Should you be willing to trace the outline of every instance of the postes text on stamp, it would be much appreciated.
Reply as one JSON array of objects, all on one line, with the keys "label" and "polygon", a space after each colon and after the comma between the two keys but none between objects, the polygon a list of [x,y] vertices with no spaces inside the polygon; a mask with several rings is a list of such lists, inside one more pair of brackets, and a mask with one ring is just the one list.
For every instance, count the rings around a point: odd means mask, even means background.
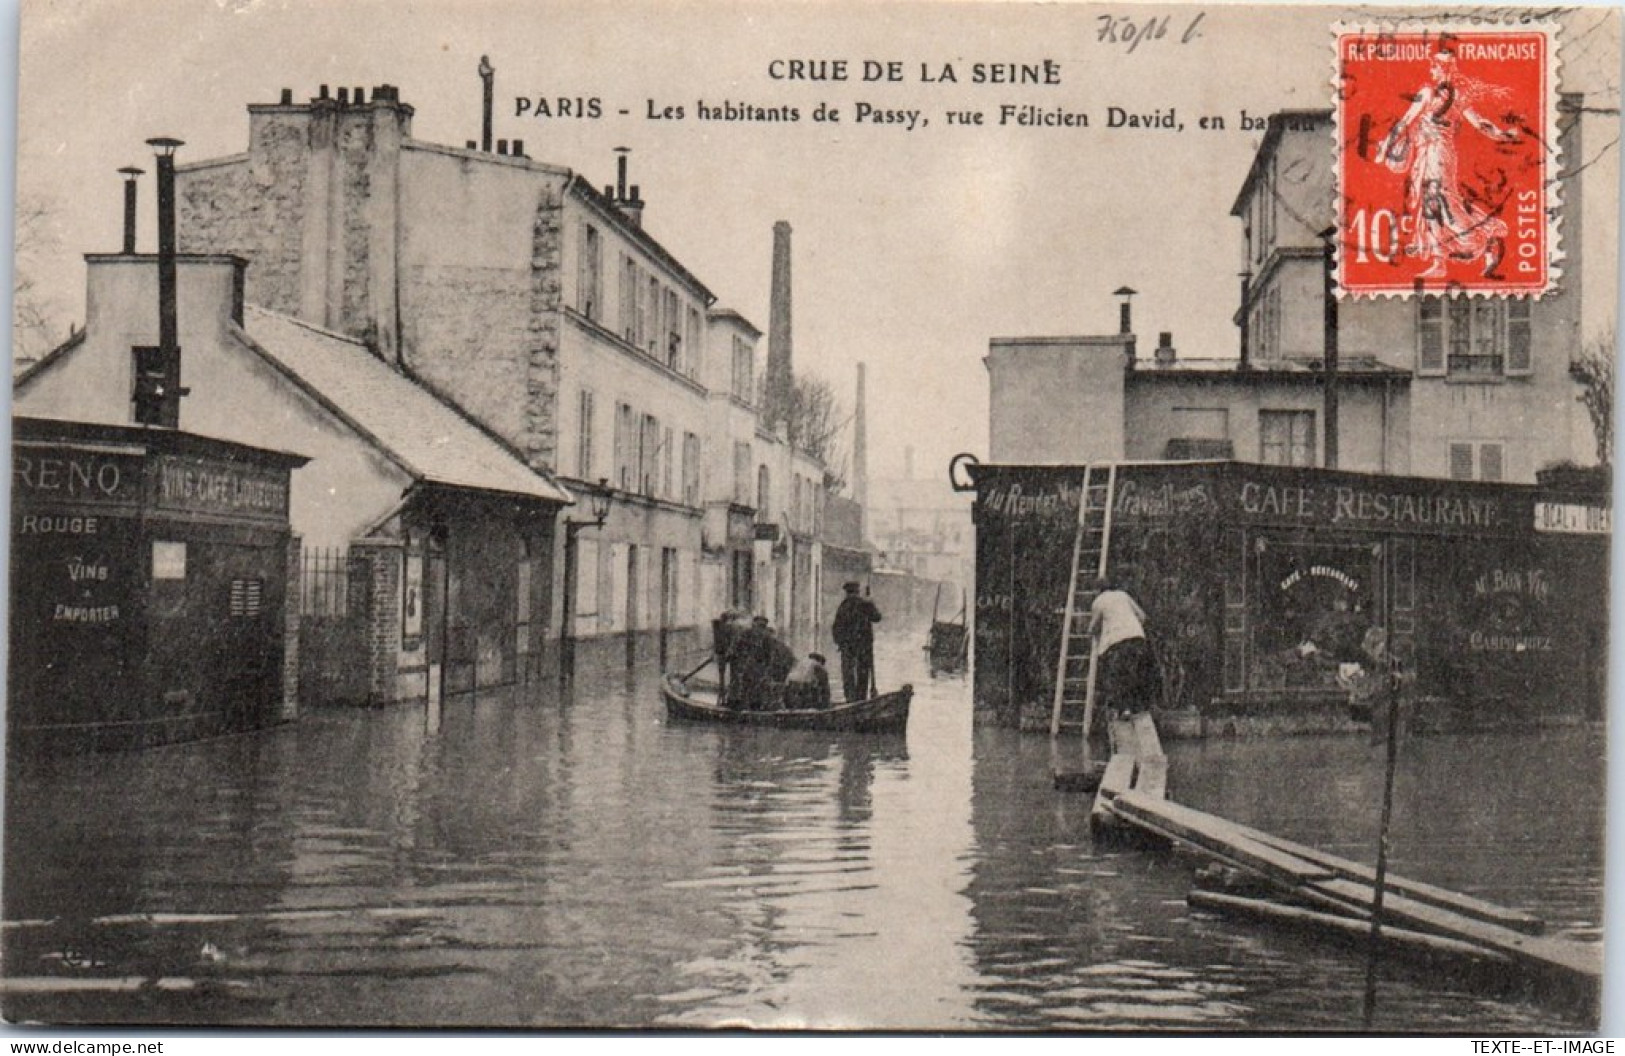
[{"label": "postes text on stamp", "polygon": [[1346,296],[1442,292],[1536,296],[1550,289],[1555,276],[1551,178],[1556,172],[1557,154],[1552,87],[1555,35],[1548,27],[1536,26],[1367,30],[1340,28],[1336,35],[1338,288]]}]

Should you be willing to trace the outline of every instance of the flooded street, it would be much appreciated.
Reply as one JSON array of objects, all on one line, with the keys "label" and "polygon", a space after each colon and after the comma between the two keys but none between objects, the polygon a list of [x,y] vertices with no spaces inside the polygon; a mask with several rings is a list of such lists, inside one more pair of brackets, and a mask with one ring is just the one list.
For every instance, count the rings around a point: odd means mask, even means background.
[{"label": "flooded street", "polygon": [[[310,713],[294,727],[202,744],[9,768],[5,836],[5,974],[53,984],[6,1000],[6,1018],[145,1023],[710,1026],[1027,1029],[1359,1030],[1365,965],[1361,951],[1188,910],[1193,858],[1092,843],[1086,796],[1053,791],[1045,737],[972,727],[968,681],[928,678],[915,637],[882,643],[882,680],[913,680],[917,693],[906,739],[668,725],[651,672],[581,682],[575,700],[453,699],[433,732],[421,707]],[[1557,936],[1600,939],[1604,779],[1599,726],[1537,733],[1418,738],[1404,748],[1396,792],[1393,870],[1543,915]],[[1168,743],[1170,795],[1181,802],[1358,859],[1374,858],[1382,753],[1355,736]],[[1559,1032],[1586,1028],[1585,1016],[1398,966],[1381,979],[1377,1031]],[[120,981],[162,978],[157,989]]]}]

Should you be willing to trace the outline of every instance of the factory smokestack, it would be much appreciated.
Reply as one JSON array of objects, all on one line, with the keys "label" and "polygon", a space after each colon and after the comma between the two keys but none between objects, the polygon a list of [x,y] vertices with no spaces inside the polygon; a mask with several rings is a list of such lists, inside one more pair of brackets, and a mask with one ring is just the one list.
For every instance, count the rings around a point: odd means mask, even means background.
[{"label": "factory smokestack", "polygon": [[852,477],[853,497],[865,517],[868,490],[867,463],[866,390],[866,365],[860,361],[857,365],[856,397],[853,424],[853,458]]},{"label": "factory smokestack", "polygon": [[791,242],[791,225],[783,220],[774,223],[768,354],[766,368],[763,414],[767,427],[771,430],[788,421],[793,391]]}]

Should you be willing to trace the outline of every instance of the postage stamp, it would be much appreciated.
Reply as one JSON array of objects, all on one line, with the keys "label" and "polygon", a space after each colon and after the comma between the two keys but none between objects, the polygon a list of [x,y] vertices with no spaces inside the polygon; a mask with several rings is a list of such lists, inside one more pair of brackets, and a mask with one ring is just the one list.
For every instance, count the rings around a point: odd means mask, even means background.
[{"label": "postage stamp", "polygon": [[1553,288],[1559,258],[1553,181],[1558,163],[1554,66],[1556,37],[1551,25],[1476,25],[1393,28],[1337,27],[1335,59],[1338,287],[1345,296],[1439,292],[1537,296]]}]

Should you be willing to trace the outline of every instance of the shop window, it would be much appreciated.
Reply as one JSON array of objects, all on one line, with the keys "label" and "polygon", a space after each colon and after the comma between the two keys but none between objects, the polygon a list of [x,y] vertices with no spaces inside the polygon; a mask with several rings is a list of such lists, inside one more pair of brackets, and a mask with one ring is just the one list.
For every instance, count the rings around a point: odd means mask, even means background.
[{"label": "shop window", "polygon": [[229,600],[230,616],[234,618],[251,618],[259,616],[262,612],[263,578],[239,578],[231,580]]},{"label": "shop window", "polygon": [[1457,296],[1420,298],[1417,302],[1418,374],[1468,379],[1523,375],[1532,371],[1531,301],[1526,298],[1509,299]]},{"label": "shop window", "polygon": [[1259,415],[1260,449],[1260,462],[1273,465],[1312,466],[1316,465],[1315,416],[1314,411],[1282,410],[1260,410]]}]

